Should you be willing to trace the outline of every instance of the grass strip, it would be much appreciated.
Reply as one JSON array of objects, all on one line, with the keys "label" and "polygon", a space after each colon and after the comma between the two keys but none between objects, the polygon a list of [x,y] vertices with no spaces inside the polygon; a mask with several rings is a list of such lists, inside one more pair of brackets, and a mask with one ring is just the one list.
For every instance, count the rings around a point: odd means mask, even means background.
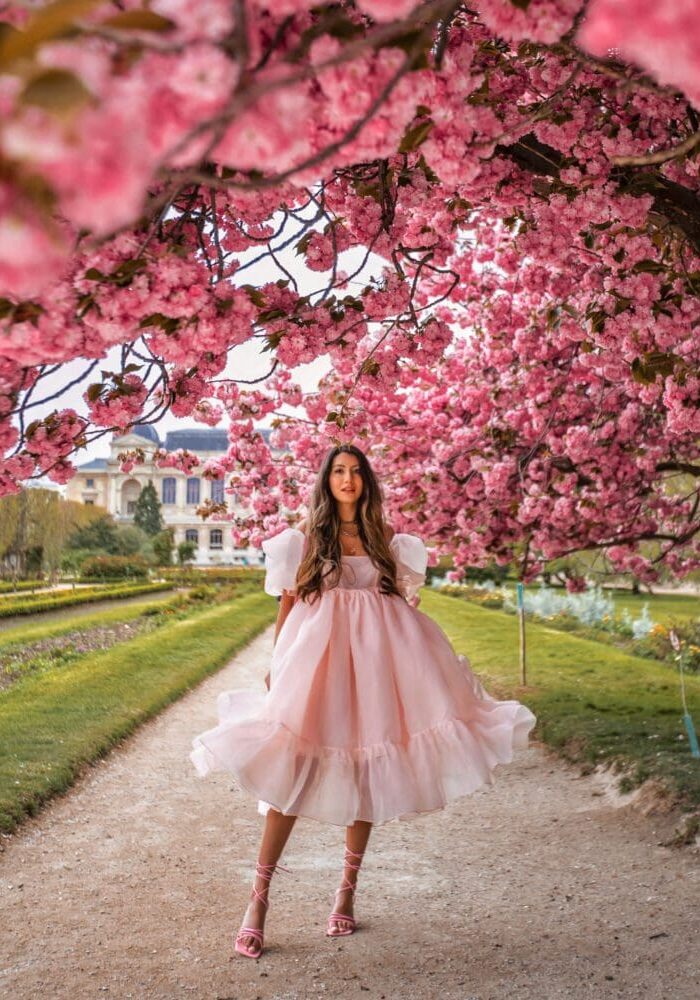
[{"label": "grass strip", "polygon": [[36,622],[29,621],[0,631],[0,654],[17,646],[52,638],[79,631],[86,631],[95,627],[129,622],[161,607],[173,596],[169,593],[164,593],[149,600],[103,609],[94,609],[91,614],[85,614],[81,611],[60,620],[46,621],[40,619]]},{"label": "grass strip", "polygon": [[16,598],[0,598],[0,618],[30,615],[58,609],[109,600],[115,600],[173,589],[172,583],[163,582],[157,583],[132,584],[118,587],[109,587],[63,592],[54,595],[44,594],[31,598],[24,596]]},{"label": "grass strip", "polygon": [[[629,790],[652,776],[661,779],[684,808],[700,807],[700,762],[691,756],[682,716],[678,673],[668,666],[529,621],[526,626],[528,671],[526,688],[519,684],[518,618],[424,589],[420,608],[438,623],[458,651],[467,655],[487,688],[495,697],[516,698],[528,706],[538,718],[534,735],[589,771],[597,763],[617,761],[629,771],[621,783],[621,790]],[[700,729],[700,676],[686,676],[686,696],[696,727]]]},{"label": "grass strip", "polygon": [[634,619],[640,615],[644,604],[649,604],[649,614],[653,621],[664,624],[678,618],[697,619],[700,615],[700,600],[697,596],[684,594],[672,595],[668,594],[648,595],[639,595],[614,591],[612,595],[614,599],[616,611],[619,615],[626,608]]},{"label": "grass strip", "polygon": [[36,814],[48,798],[66,791],[88,764],[106,755],[111,747],[218,668],[276,619],[277,603],[260,592],[215,607],[94,656],[83,657],[75,664],[50,673],[23,678],[0,696],[0,831],[13,832],[25,816]]}]

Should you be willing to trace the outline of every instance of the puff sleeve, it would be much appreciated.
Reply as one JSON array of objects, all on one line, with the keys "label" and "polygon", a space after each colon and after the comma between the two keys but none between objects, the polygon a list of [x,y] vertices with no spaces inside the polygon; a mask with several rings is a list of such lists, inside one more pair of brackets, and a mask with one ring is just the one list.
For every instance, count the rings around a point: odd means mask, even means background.
[{"label": "puff sleeve", "polygon": [[417,536],[405,533],[395,533],[390,542],[390,546],[397,562],[397,585],[404,597],[410,602],[416,595],[419,589],[425,582],[428,559],[428,552],[422,540]]},{"label": "puff sleeve", "polygon": [[263,540],[262,549],[265,555],[265,573],[264,589],[266,593],[275,596],[281,596],[284,590],[295,592],[296,588],[296,573],[302,558],[306,536],[299,529],[288,528],[272,537]]}]

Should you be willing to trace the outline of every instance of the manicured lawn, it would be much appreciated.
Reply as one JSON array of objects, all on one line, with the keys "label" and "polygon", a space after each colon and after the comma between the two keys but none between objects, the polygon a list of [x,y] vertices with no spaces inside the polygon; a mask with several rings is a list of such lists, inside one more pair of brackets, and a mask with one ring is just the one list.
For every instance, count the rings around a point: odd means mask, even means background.
[{"label": "manicured lawn", "polygon": [[54,614],[21,619],[21,624],[4,627],[0,630],[0,657],[5,649],[62,635],[78,630],[86,630],[98,626],[132,621],[150,610],[155,609],[173,599],[173,591],[129,602],[111,602],[109,607],[98,610],[93,606],[73,608]]},{"label": "manicured lawn", "polygon": [[700,598],[690,595],[674,595],[662,594],[650,596],[629,594],[616,591],[614,595],[616,610],[621,613],[625,607],[633,617],[638,617],[645,603],[648,603],[649,616],[656,622],[666,624],[673,619],[690,618],[698,618],[700,614]]},{"label": "manicured lawn", "polygon": [[[539,719],[533,735],[559,750],[564,756],[587,767],[615,758],[636,768],[633,784],[654,775],[665,779],[689,808],[700,805],[700,761],[690,755],[682,714],[677,671],[651,660],[633,656],[605,645],[529,622],[527,626],[528,659],[527,688],[519,686],[517,618],[425,589],[421,593],[420,609],[434,619],[443,629],[457,650],[468,656],[487,689],[496,697],[514,697],[526,704]],[[700,677],[696,675],[685,678],[689,711],[700,731]]]},{"label": "manicured lawn", "polygon": [[62,669],[21,679],[0,696],[0,829],[11,832],[27,814],[35,814],[45,800],[68,789],[84,766],[106,754],[113,745],[219,667],[276,619],[277,603],[264,593],[256,593],[219,605],[99,654],[84,657]]}]

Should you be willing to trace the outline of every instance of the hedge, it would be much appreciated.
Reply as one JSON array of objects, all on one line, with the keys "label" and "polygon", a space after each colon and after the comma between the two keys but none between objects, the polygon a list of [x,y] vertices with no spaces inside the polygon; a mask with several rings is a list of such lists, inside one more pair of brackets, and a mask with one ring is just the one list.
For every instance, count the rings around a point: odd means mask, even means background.
[{"label": "hedge", "polygon": [[39,595],[34,599],[0,599],[0,618],[28,615],[84,604],[108,600],[115,600],[173,589],[172,582],[157,583],[129,584],[111,588],[95,588],[66,592],[55,595]]}]

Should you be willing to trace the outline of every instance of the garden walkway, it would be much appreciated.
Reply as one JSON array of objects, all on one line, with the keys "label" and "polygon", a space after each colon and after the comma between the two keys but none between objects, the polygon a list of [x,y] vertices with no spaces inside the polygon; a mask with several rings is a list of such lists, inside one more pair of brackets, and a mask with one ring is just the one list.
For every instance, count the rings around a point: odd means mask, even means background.
[{"label": "garden walkway", "polygon": [[536,743],[497,773],[496,784],[411,822],[386,824],[373,830],[357,891],[356,914],[362,925],[355,936],[333,941],[322,934],[340,871],[342,830],[300,818],[282,859],[293,874],[279,873],[272,885],[265,954],[257,962],[233,954],[232,941],[247,902],[262,821],[254,802],[221,773],[200,780],[187,758],[192,736],[215,723],[215,695],[226,688],[261,684],[273,643],[270,628],[227,666],[142,728],[17,834],[0,840],[0,995],[19,1000],[107,997],[222,1000],[308,1000],[319,997],[400,1000],[543,1000],[622,997],[649,1000],[694,1000],[700,993],[697,943],[700,938],[700,859],[696,851],[662,846],[662,821],[614,807],[596,777],[583,777]]}]

